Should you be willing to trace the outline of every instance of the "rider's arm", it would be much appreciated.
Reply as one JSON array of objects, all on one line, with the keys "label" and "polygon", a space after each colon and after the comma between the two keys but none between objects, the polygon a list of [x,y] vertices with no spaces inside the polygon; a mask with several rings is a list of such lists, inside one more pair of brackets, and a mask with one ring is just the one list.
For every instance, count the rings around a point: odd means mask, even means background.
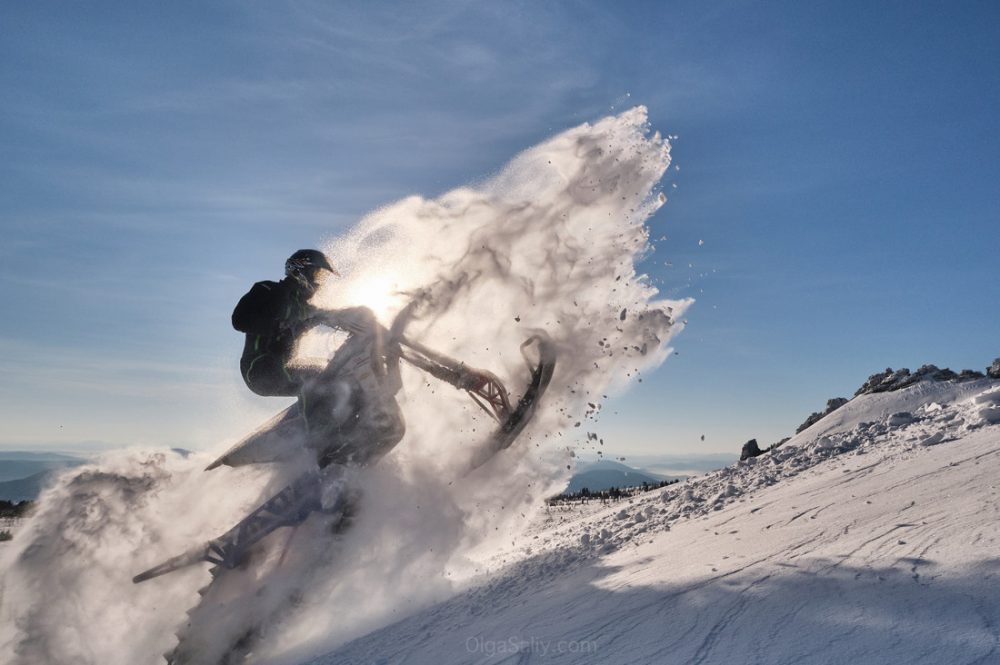
[{"label": "rider's arm", "polygon": [[325,325],[353,334],[372,334],[378,326],[374,313],[366,307],[351,307],[333,310],[325,310],[315,309],[309,320],[314,323]]}]

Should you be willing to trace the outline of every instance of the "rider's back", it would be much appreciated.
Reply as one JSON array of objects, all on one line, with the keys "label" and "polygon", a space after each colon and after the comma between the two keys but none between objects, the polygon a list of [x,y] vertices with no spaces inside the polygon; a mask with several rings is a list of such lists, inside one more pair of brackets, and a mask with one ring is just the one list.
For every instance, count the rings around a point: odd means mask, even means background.
[{"label": "rider's back", "polygon": [[239,301],[232,314],[232,325],[237,330],[247,334],[240,365],[242,374],[248,386],[258,394],[271,395],[291,395],[297,392],[298,379],[287,372],[286,368],[292,357],[298,336],[310,326],[308,297],[291,278],[279,282],[267,281],[257,282]]}]

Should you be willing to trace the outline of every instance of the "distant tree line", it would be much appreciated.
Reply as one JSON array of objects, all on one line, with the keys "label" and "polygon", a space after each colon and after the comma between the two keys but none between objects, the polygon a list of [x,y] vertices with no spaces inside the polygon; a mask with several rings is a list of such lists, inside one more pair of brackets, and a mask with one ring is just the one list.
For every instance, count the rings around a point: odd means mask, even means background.
[{"label": "distant tree line", "polygon": [[[0,500],[0,519],[10,520],[25,517],[33,506],[33,502],[28,500],[24,500],[17,502],[13,502],[5,500]],[[0,542],[3,542],[12,540],[12,534],[8,529],[0,530]]]},{"label": "distant tree line", "polygon": [[5,500],[0,500],[0,518],[20,518],[25,517],[34,504],[29,500],[24,500],[17,502],[13,502]]},{"label": "distant tree line", "polygon": [[680,482],[679,478],[652,483],[645,481],[640,485],[627,487],[612,487],[606,490],[598,491],[592,491],[584,486],[579,492],[569,493],[563,493],[546,499],[546,503],[551,506],[573,503],[588,503],[593,500],[606,504],[620,501],[654,489],[659,489]]}]

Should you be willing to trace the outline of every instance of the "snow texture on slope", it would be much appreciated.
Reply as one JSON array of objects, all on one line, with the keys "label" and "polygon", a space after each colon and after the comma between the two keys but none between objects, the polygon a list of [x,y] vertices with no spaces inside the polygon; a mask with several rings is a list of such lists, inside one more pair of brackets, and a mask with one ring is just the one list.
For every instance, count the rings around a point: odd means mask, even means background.
[{"label": "snow texture on slope", "polygon": [[310,661],[309,665],[340,663],[717,663],[752,662],[797,665],[817,663],[982,664],[1000,662],[1000,559],[996,556],[1000,535],[1000,429],[990,416],[1000,402],[1000,381],[985,380],[964,384],[925,382],[893,394],[863,395],[769,454],[616,505],[592,503],[573,509],[553,509],[495,563],[499,569],[465,594]]}]

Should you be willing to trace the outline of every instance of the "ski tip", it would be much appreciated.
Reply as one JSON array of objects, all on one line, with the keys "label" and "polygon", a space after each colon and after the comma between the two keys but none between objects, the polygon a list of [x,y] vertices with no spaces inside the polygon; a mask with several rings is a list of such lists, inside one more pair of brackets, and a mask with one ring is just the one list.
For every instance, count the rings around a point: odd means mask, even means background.
[{"label": "ski tip", "polygon": [[133,584],[138,584],[159,576],[170,570],[164,570],[164,565],[155,567],[138,574],[132,578]]},{"label": "ski tip", "polygon": [[149,574],[150,570],[135,576],[132,579],[133,584],[138,584],[142,582],[152,578],[153,576]]},{"label": "ski tip", "polygon": [[145,581],[207,560],[207,546],[199,546],[183,554],[171,558],[158,565],[143,572],[132,578],[133,583],[137,584]]},{"label": "ski tip", "polygon": [[159,567],[142,572],[132,578],[133,584],[138,584],[149,580],[164,574],[164,571],[159,570]]}]

